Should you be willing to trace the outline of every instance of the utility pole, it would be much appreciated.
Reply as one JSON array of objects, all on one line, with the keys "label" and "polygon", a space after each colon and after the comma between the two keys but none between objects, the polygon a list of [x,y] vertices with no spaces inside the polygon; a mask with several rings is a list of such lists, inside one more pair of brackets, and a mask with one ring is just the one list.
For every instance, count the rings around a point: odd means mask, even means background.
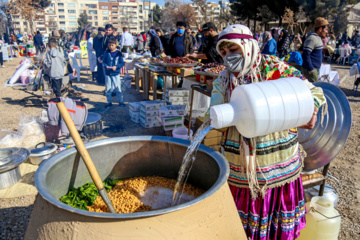
[{"label": "utility pole", "polygon": [[150,12],[151,10],[151,26],[153,26],[153,10],[151,8]]}]

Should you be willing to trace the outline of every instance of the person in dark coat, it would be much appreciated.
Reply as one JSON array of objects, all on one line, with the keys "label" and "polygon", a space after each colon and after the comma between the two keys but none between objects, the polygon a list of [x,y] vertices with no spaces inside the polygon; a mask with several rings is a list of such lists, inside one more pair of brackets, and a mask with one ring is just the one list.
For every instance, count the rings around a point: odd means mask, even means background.
[{"label": "person in dark coat", "polygon": [[172,35],[170,42],[171,56],[175,58],[176,57],[183,57],[187,55],[188,54],[193,53],[193,42],[191,36],[187,33],[185,31],[186,27],[186,23],[182,21],[178,21],[176,25],[177,27],[177,32]]},{"label": "person in dark coat", "polygon": [[149,32],[149,34],[151,37],[149,45],[150,50],[152,57],[156,57],[160,55],[162,53],[163,47],[163,46],[155,30],[153,29],[152,28]]},{"label": "person in dark coat", "polygon": [[162,30],[160,29],[156,29],[156,32],[160,39],[163,47],[165,49],[163,49],[165,54],[167,55],[171,55],[171,52],[169,48],[171,37],[171,35],[167,33],[164,34]]},{"label": "person in dark coat", "polygon": [[196,37],[192,34],[192,30],[190,28],[186,30],[189,35],[191,36],[193,43],[194,50],[197,50],[196,45],[197,47],[197,42]]},{"label": "person in dark coat", "polygon": [[[36,55],[38,55],[41,53],[43,46],[44,48],[43,38],[41,34],[40,35],[40,31],[37,31],[37,33],[34,38],[34,45],[36,49]],[[4,36],[5,38],[5,35]]]},{"label": "person in dark coat", "polygon": [[280,38],[277,46],[278,48],[278,54],[279,58],[283,58],[286,57],[287,53],[287,51],[290,45],[290,41],[288,31],[286,29],[282,29],[281,32]]},{"label": "person in dark coat", "polygon": [[105,33],[105,29],[103,27],[99,27],[97,36],[93,39],[93,49],[95,50],[97,61],[97,70],[98,68],[96,79],[98,84],[103,85],[105,84],[105,77],[104,73],[101,59],[100,59],[103,53],[103,46],[102,44]]},{"label": "person in dark coat", "polygon": [[218,52],[217,53],[216,47],[218,40],[218,34],[216,26],[212,22],[208,22],[203,25],[202,29],[202,33],[206,36],[206,40],[204,43],[202,49],[201,47],[201,52],[189,54],[188,56],[194,58],[202,59],[202,63],[212,63],[214,62],[219,63],[223,63],[223,59]]}]

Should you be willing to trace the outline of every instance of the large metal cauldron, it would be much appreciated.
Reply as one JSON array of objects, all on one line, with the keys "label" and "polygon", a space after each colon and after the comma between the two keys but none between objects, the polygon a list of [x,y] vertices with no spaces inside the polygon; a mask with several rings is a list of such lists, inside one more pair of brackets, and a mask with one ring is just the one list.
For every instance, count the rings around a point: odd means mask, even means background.
[{"label": "large metal cauldron", "polygon": [[[25,239],[94,239],[98,238],[117,239],[234,239],[246,239],[237,211],[227,184],[229,170],[227,161],[217,152],[207,147],[201,145],[187,182],[207,190],[203,195],[187,203],[165,209],[139,213],[125,214],[95,213],[73,208],[59,201],[58,198],[67,193],[70,186],[78,187],[92,180],[82,160],[76,161],[76,148],[71,148],[53,156],[44,162],[39,168],[35,175],[35,183],[39,192],[28,227]],[[117,179],[140,176],[161,176],[171,178],[176,178],[189,141],[166,137],[143,136],[145,137],[134,137],[112,138],[87,143],[86,146],[102,179],[110,178]]]}]

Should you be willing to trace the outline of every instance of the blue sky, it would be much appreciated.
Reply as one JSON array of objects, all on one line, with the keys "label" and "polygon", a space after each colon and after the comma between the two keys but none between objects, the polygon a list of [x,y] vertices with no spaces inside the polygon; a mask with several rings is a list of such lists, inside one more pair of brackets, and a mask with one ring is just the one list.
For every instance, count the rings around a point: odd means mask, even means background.
[{"label": "blue sky", "polygon": [[[156,2],[158,5],[163,6],[165,3],[165,1],[163,0],[150,0]],[[213,2],[217,3],[220,1],[218,0],[208,0],[208,2]],[[189,3],[192,1],[190,0],[182,0],[185,2]],[[147,0],[142,0],[145,1],[149,1]]]}]

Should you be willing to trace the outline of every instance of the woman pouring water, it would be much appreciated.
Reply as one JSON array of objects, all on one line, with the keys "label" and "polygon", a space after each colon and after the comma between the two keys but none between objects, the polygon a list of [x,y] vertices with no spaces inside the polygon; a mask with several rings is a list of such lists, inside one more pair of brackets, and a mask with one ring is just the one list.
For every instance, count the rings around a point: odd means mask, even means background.
[{"label": "woman pouring water", "polygon": [[[236,127],[223,128],[222,146],[230,166],[230,174],[228,181],[237,208],[248,238],[253,240],[278,239],[285,240],[299,237],[301,229],[305,228],[305,203],[302,183],[300,175],[303,166],[302,151],[299,145],[296,128],[253,138],[245,138],[237,131]],[[217,50],[224,60],[226,68],[214,82],[211,100],[212,106],[229,102],[233,90],[238,85],[277,79],[287,77],[296,77],[306,81],[313,95],[315,104],[313,117],[308,124],[301,127],[310,129],[314,127],[317,119],[316,114],[318,110],[326,101],[321,88],[315,87],[306,80],[298,70],[281,61],[277,57],[268,55],[261,55],[257,41],[253,39],[252,34],[248,27],[239,24],[235,24],[228,27],[221,32],[217,45]]]}]

